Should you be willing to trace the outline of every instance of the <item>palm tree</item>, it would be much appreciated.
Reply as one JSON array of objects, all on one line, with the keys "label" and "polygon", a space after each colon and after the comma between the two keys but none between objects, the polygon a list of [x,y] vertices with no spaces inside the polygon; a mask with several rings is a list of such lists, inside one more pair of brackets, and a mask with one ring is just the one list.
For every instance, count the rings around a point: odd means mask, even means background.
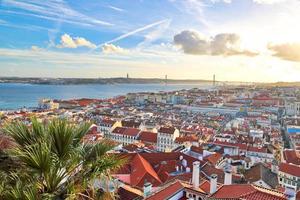
[{"label": "palm tree", "polygon": [[108,195],[114,199],[113,193],[105,193],[104,189],[100,190],[95,183],[100,180],[110,180],[110,173],[120,167],[125,161],[112,154],[106,153],[114,147],[111,142],[105,141],[95,144],[83,143],[83,138],[90,128],[90,124],[86,123],[79,125],[69,123],[65,120],[55,119],[46,124],[39,122],[35,119],[31,119],[30,127],[24,123],[19,121],[11,123],[5,126],[3,132],[12,138],[17,145],[5,152],[15,164],[11,167],[0,173],[0,178],[2,182],[0,185],[0,199],[22,199],[26,200],[53,199],[98,199],[103,198],[103,194]]}]

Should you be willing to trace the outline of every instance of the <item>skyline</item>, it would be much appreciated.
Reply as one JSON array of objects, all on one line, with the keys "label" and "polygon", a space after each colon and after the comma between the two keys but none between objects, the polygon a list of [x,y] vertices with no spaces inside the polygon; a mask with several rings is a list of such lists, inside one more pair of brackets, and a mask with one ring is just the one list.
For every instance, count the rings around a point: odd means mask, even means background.
[{"label": "skyline", "polygon": [[135,0],[131,1],[105,1],[97,2],[53,0],[48,1],[36,0],[1,0],[0,5],[0,76],[41,77],[72,77],[77,78],[122,77],[129,73],[131,77],[146,78],[163,78],[166,73],[170,79],[211,79],[214,73],[219,81],[273,82],[282,81],[300,81],[300,27],[297,26],[300,19],[300,0],[247,0],[243,1],[231,0],[192,0],[182,1],[178,0],[158,1]]}]

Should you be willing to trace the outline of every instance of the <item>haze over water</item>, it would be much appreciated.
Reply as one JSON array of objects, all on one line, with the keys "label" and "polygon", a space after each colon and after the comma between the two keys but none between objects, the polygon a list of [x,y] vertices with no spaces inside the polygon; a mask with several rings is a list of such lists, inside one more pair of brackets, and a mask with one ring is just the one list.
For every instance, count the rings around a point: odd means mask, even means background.
[{"label": "haze over water", "polygon": [[201,87],[206,88],[210,86],[206,84],[197,85],[193,84],[173,84],[169,85],[159,84],[125,84],[103,85],[99,84],[77,85],[42,85],[28,84],[6,83],[2,83],[0,86],[0,110],[12,109],[16,109],[24,107],[37,107],[39,99],[45,98],[58,99],[65,99],[88,98],[108,98],[133,92],[150,92],[167,91],[171,91],[183,89],[189,89],[197,87],[197,88]]}]

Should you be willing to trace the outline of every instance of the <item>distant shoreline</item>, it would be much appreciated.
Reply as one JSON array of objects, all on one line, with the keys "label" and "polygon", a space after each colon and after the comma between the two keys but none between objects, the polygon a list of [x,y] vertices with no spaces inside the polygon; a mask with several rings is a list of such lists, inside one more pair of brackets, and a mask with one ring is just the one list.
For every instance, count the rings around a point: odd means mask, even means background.
[{"label": "distant shoreline", "polygon": [[[182,84],[213,84],[213,80],[191,79],[170,79],[148,78],[126,78],[122,77],[110,78],[33,78],[11,77],[0,77],[0,83],[13,83],[26,84],[49,85],[78,85],[99,84],[103,85],[124,84]],[[216,85],[251,85],[271,87],[300,87],[300,82],[278,82],[268,83],[252,82],[230,81],[215,81]]]},{"label": "distant shoreline", "polygon": [[31,84],[52,85],[74,85],[95,84],[195,84],[212,83],[212,81],[206,80],[187,80],[167,79],[169,80],[164,79],[144,78],[23,78],[15,77],[11,78],[7,77],[8,78],[4,77],[5,78],[0,78],[0,83],[16,83]]}]

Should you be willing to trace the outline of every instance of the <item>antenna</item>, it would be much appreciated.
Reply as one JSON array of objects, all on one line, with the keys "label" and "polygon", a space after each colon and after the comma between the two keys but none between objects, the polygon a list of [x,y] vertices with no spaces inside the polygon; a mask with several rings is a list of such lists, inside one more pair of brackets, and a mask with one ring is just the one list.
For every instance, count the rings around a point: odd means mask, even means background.
[{"label": "antenna", "polygon": [[216,84],[215,73],[213,76],[213,86],[217,85]]}]

